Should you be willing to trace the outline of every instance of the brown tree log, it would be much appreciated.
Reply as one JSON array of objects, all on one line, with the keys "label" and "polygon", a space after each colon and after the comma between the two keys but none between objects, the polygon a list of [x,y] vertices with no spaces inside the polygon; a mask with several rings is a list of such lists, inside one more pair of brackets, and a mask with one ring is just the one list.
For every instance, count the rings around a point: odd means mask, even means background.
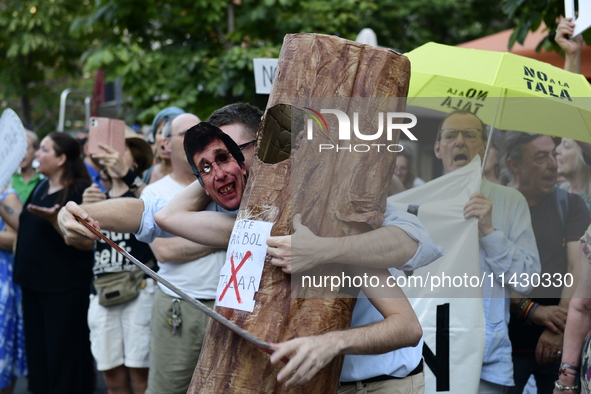
[{"label": "brown tree log", "polygon": [[[346,152],[319,152],[318,143],[335,141],[338,128],[335,119],[330,119],[328,129],[315,134],[313,142],[305,140],[293,154],[293,136],[302,129],[292,131],[295,119],[301,121],[303,114],[299,109],[309,102],[313,105],[334,105],[332,98],[352,98],[375,97],[372,102],[361,100],[346,100],[344,111],[352,117],[353,112],[364,113],[370,119],[375,118],[379,111],[404,112],[404,100],[388,106],[388,97],[407,97],[410,68],[407,58],[389,50],[365,45],[330,36],[311,34],[286,35],[272,91],[257,143],[257,153],[240,208],[239,217],[264,220],[269,207],[278,207],[278,212],[271,235],[291,235],[293,214],[301,213],[304,224],[319,236],[343,236],[351,234],[354,227],[377,228],[382,224],[388,185],[394,171],[395,153],[374,151],[363,154],[350,154]],[[265,263],[259,289],[255,297],[256,305],[252,313],[216,306],[218,312],[265,341],[281,342],[297,337],[314,335],[349,327],[355,299],[339,293],[317,293],[316,289],[298,287],[298,298],[292,297],[292,277],[269,263]],[[319,372],[312,381],[302,387],[286,388],[276,382],[277,373],[284,365],[272,366],[269,361],[269,356],[215,322],[210,320],[202,350],[188,393],[336,393],[343,357],[337,358]],[[384,135],[373,143],[398,143],[397,133],[389,142]],[[353,136],[348,144],[366,143]],[[326,99],[309,101],[311,97],[321,97]]]}]

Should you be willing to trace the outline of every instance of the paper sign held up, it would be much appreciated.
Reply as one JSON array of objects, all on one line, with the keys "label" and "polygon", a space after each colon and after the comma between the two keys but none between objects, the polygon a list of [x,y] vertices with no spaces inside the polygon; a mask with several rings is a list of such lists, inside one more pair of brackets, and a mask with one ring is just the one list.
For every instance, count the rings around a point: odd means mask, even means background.
[{"label": "paper sign held up", "polygon": [[17,114],[11,109],[7,109],[1,114],[0,123],[0,192],[8,185],[12,175],[17,169],[26,153],[27,147],[27,141],[23,126]]},{"label": "paper sign held up", "polygon": [[236,220],[227,251],[225,266],[220,270],[220,278],[216,295],[216,305],[245,311],[252,312],[255,305],[254,296],[259,287],[267,249],[266,241],[270,234],[273,223],[253,220]]},{"label": "paper sign held up", "polygon": [[590,27],[591,27],[591,2],[587,0],[577,1],[578,5],[578,14],[575,20],[575,0],[565,0],[565,18],[573,18],[573,20],[576,25],[574,30],[573,37],[575,37],[582,33]]}]

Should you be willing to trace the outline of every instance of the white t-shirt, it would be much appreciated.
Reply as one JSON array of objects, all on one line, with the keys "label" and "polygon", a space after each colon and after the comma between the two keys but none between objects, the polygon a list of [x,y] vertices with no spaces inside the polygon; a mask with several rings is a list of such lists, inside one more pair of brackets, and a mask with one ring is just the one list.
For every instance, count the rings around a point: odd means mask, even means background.
[{"label": "white t-shirt", "polygon": [[[219,276],[220,271],[224,263],[225,257],[225,250],[223,251],[217,251],[199,259],[183,263],[158,262],[159,268],[158,274],[192,297],[198,299],[215,299]],[[159,198],[171,199],[186,187],[172,179],[170,175],[164,176],[164,178],[145,187],[142,193],[142,198]],[[175,293],[159,283],[160,289],[165,293],[174,297],[178,297]],[[215,210],[215,203],[211,202],[205,210]]]}]

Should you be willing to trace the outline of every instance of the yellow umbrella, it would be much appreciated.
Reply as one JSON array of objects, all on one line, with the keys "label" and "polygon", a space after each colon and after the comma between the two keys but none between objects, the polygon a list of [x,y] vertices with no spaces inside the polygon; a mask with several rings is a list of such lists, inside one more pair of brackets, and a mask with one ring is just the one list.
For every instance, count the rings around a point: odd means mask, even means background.
[{"label": "yellow umbrella", "polygon": [[455,47],[434,43],[428,43],[406,54],[411,62],[411,78],[407,104],[448,112],[460,109],[465,109],[479,116],[485,123],[498,129],[532,132],[591,142],[591,87],[584,77],[536,60],[505,52],[497,52]]}]

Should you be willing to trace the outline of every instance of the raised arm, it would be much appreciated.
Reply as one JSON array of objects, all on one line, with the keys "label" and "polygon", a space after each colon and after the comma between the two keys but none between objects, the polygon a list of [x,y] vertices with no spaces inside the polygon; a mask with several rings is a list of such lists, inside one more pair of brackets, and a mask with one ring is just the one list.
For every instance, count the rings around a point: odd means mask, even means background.
[{"label": "raised arm", "polygon": [[559,19],[559,23],[556,32],[555,41],[565,53],[565,62],[564,69],[576,73],[580,73],[581,71],[580,67],[582,46],[583,41],[582,34],[572,39],[571,38],[574,32],[575,23],[573,23],[572,18],[565,18],[561,16]]}]

